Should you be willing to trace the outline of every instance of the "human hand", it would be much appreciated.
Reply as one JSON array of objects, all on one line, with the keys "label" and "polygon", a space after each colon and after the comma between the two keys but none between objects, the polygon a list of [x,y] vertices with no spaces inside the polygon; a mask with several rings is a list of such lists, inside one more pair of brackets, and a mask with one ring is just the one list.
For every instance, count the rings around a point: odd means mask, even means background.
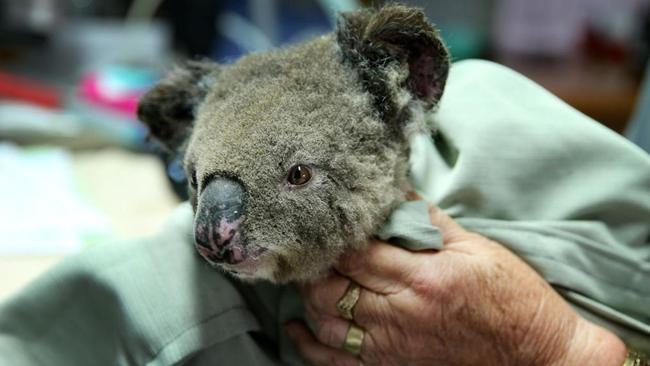
[{"label": "human hand", "polygon": [[[444,238],[444,247],[439,251],[413,252],[382,242],[374,242],[366,250],[345,255],[334,272],[323,280],[303,286],[303,298],[308,315],[317,329],[315,337],[303,323],[293,322],[287,325],[287,331],[306,360],[315,365],[428,365],[621,365],[625,357],[625,346],[614,334],[583,319],[528,265],[500,244],[464,229],[438,208],[430,207],[429,213],[432,224],[440,228]],[[358,358],[341,349],[351,323],[337,312],[336,304],[345,292],[351,280],[362,286],[361,296],[354,309],[354,322],[366,331]]]}]

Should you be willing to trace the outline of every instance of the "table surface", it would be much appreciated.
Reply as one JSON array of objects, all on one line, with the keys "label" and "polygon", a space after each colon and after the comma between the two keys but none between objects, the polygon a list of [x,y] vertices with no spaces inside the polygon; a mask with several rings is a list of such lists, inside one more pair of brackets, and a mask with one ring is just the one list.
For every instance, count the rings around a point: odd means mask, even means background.
[{"label": "table surface", "polygon": [[[107,215],[116,238],[130,238],[144,236],[154,233],[158,230],[171,212],[179,203],[178,199],[174,196],[167,182],[162,163],[153,156],[138,154],[117,149],[107,149],[98,151],[76,152],[72,154],[75,177],[88,201]],[[22,288],[30,281],[61,260],[63,255],[40,256],[36,255],[0,255],[0,301]]]}]

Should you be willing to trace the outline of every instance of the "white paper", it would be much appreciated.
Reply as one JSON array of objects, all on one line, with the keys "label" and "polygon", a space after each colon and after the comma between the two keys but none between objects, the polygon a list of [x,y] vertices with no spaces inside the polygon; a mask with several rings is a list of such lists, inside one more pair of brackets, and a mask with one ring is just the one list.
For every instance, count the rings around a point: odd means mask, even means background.
[{"label": "white paper", "polygon": [[108,218],[84,201],[75,186],[70,156],[65,150],[52,148],[24,149],[8,144],[0,144],[0,254],[39,254],[46,255],[71,253],[79,250],[83,245],[85,239],[100,235],[107,235],[110,231]]}]

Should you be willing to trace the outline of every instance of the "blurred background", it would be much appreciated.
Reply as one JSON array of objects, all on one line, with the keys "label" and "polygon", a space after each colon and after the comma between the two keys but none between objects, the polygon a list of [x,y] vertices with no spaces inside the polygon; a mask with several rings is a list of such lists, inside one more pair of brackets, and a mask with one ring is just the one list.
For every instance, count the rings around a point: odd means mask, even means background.
[{"label": "blurred background", "polygon": [[[134,115],[138,97],[153,84],[178,60],[189,58],[209,58],[226,64],[249,52],[262,51],[297,42],[331,31],[336,21],[336,12],[381,4],[377,1],[323,0],[0,0],[0,299],[67,254],[97,243],[154,233],[174,207],[183,199],[185,180],[177,157],[166,155],[148,140],[146,128],[137,122]],[[404,2],[424,8],[430,19],[439,26],[455,60],[483,58],[502,63],[522,73],[609,128],[650,150],[650,85],[644,83],[650,43],[650,0],[434,0]]]}]

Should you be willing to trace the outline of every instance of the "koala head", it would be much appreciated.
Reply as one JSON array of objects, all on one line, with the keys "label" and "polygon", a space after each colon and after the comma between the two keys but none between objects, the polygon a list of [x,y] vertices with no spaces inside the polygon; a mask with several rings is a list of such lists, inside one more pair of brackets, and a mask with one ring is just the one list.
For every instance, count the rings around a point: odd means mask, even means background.
[{"label": "koala head", "polygon": [[449,68],[448,53],[437,32],[419,9],[395,5],[375,10],[364,10],[341,14],[335,32],[299,45],[266,53],[249,55],[228,66],[208,62],[190,62],[174,71],[140,99],[138,117],[148,125],[153,136],[171,150],[182,153],[194,212],[195,247],[207,261],[243,279],[265,279],[278,283],[310,280],[324,274],[347,249],[360,248],[383,223],[392,209],[403,200],[407,189],[408,132],[416,128],[428,128],[422,116],[436,105],[442,94]]}]

